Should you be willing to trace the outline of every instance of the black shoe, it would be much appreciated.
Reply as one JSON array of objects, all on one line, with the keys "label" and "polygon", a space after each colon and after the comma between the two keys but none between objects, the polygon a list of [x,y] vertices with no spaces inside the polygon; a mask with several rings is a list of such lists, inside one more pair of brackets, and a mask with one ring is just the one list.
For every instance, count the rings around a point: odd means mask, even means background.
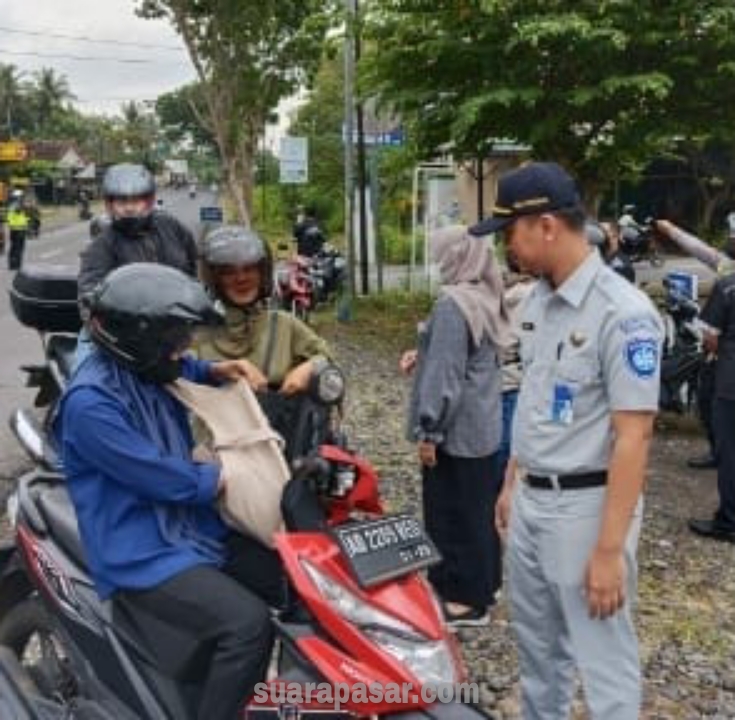
[{"label": "black shoe", "polygon": [[708,453],[708,454],[691,458],[687,460],[687,467],[694,469],[713,469],[717,467],[717,460],[712,454]]},{"label": "black shoe", "polygon": [[690,519],[688,523],[689,528],[693,533],[716,540],[735,544],[735,527],[723,524],[717,519],[704,520]]},{"label": "black shoe", "polygon": [[459,613],[451,613],[445,605],[443,611],[446,624],[450,627],[481,627],[489,624],[490,616],[487,608],[470,608]]}]

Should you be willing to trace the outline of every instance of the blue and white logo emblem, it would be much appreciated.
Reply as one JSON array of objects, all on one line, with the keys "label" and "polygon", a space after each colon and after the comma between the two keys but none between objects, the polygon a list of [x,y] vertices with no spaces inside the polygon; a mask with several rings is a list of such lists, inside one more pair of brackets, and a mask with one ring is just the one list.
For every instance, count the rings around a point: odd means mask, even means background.
[{"label": "blue and white logo emblem", "polygon": [[625,348],[625,355],[628,367],[638,378],[647,379],[653,377],[656,373],[658,365],[659,351],[658,344],[656,340],[648,338],[647,339],[637,338],[627,342]]}]

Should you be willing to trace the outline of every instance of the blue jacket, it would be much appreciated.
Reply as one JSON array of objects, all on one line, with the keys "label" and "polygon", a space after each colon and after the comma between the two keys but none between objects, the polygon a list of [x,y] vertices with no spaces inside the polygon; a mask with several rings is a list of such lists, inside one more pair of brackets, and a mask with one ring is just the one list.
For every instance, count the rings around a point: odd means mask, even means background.
[{"label": "blue jacket", "polygon": [[[94,352],[79,368],[62,399],[55,427],[71,497],[75,507],[89,568],[100,597],[105,598],[120,589],[149,589],[189,568],[203,564],[220,565],[225,557],[222,542],[228,532],[215,511],[219,467],[192,462],[190,455],[193,443],[185,408],[160,386],[146,383],[101,352]],[[182,376],[195,382],[208,382],[210,363],[187,358],[182,363]]]}]

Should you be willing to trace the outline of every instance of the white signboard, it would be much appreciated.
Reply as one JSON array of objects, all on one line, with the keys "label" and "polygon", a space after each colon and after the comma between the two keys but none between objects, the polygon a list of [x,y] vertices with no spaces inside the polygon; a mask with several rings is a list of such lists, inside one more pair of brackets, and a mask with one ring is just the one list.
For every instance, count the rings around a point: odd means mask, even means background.
[{"label": "white signboard", "polygon": [[308,182],[308,139],[304,137],[286,136],[281,139],[279,156],[280,180],[281,184],[302,184]]}]

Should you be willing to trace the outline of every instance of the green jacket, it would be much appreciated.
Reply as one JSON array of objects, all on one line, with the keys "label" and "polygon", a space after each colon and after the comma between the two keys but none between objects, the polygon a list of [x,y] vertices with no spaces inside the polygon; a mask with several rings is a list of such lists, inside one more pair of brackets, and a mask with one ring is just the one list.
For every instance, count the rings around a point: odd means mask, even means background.
[{"label": "green jacket", "polygon": [[[201,331],[196,338],[193,349],[199,359],[213,360],[248,359],[267,376],[269,385],[280,386],[290,370],[308,360],[331,359],[331,353],[326,342],[304,323],[290,314],[282,311],[268,311],[264,310],[248,311],[227,307],[225,326]],[[270,363],[266,362],[270,346]]]}]

